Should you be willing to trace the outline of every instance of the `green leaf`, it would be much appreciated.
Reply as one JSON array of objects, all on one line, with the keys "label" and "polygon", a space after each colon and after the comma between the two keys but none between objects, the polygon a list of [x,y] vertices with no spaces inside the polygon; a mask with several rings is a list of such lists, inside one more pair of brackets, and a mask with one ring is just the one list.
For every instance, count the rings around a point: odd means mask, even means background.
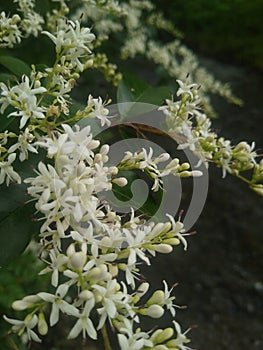
[{"label": "green leaf", "polygon": [[146,113],[154,110],[156,106],[160,106],[166,98],[170,97],[170,93],[168,87],[152,87],[142,80],[136,77],[131,76],[127,75],[120,81],[117,92],[117,100],[119,112],[122,120],[126,119]]},{"label": "green leaf", "polygon": [[[112,191],[115,196],[117,200],[122,201],[125,207],[125,202],[129,202],[129,207],[133,207],[136,211],[136,215],[143,215],[149,218],[153,218],[155,213],[157,212],[162,202],[163,191],[164,190],[160,189],[156,192],[151,191],[154,181],[149,175],[144,172],[140,170],[124,170],[118,172],[118,177],[124,177],[128,180],[128,184],[124,187],[120,187],[113,183]],[[143,180],[136,184],[137,189],[135,191],[132,187],[133,183],[137,180]],[[145,199],[145,186],[149,187],[148,188],[148,194]],[[114,206],[114,200],[115,199],[111,198],[112,202]],[[119,203],[116,201],[117,207]],[[107,199],[107,192],[105,195]]]},{"label": "green leaf", "polygon": [[[11,184],[7,187],[4,183],[0,187],[0,266],[7,264],[13,259],[21,254],[29,242],[33,235],[37,234],[39,231],[40,224],[33,221],[33,215],[35,211],[34,202],[27,202],[31,199],[27,194],[27,186],[23,182],[20,184]],[[32,176],[34,169],[39,161],[43,159],[43,152],[36,155],[30,154],[29,160],[22,162],[16,161],[14,168],[20,175],[22,179]]]},{"label": "green leaf", "polygon": [[29,242],[31,238],[39,229],[39,224],[32,221],[32,215],[34,212],[34,203],[29,203],[27,204],[23,204],[18,207],[6,217],[0,221],[0,266],[6,265],[10,262],[16,257],[21,254]]},{"label": "green leaf", "polygon": [[5,84],[9,81],[13,80],[14,76],[12,74],[6,73],[0,73],[0,81],[5,83]]},{"label": "green leaf", "polygon": [[2,115],[0,115],[0,132],[3,132],[7,130],[10,131],[17,133],[19,133],[19,118],[12,116],[8,117],[8,116],[12,111],[13,113],[13,107],[9,105]]},{"label": "green leaf", "polygon": [[117,103],[128,102],[132,102],[139,98],[140,95],[151,86],[144,81],[134,76],[127,74],[126,74],[119,83],[117,91]]},{"label": "green leaf", "polygon": [[29,65],[20,59],[10,56],[0,56],[0,64],[10,71],[12,73],[19,78],[21,78],[24,74],[29,76],[31,71],[31,68],[28,66]]}]

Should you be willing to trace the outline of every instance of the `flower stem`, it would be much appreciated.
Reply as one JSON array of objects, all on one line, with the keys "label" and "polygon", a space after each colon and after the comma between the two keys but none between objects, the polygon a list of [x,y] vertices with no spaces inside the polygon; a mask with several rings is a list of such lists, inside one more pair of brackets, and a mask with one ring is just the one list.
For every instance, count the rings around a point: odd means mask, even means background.
[{"label": "flower stem", "polygon": [[17,346],[11,337],[8,336],[7,339],[9,343],[12,347],[12,349],[17,350],[19,350]]},{"label": "flower stem", "polygon": [[101,330],[102,332],[103,337],[104,341],[105,350],[112,350],[112,349],[109,338],[107,331],[106,326],[104,325]]}]

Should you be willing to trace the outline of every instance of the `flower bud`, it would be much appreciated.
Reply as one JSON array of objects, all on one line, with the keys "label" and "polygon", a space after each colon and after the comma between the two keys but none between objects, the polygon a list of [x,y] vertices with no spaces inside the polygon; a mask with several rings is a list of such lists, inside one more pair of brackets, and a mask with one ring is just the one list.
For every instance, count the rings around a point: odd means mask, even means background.
[{"label": "flower bud", "polygon": [[191,170],[191,175],[194,177],[199,177],[203,175],[203,173],[202,172],[197,170],[193,170],[192,172]]},{"label": "flower bud", "polygon": [[101,148],[100,150],[100,154],[104,155],[108,154],[110,148],[108,144],[104,144]]},{"label": "flower bud", "polygon": [[166,254],[171,253],[173,249],[171,245],[167,244],[157,244],[159,245],[154,245],[154,250],[157,252]]},{"label": "flower bud", "polygon": [[180,177],[190,177],[191,175],[191,171],[183,171],[179,173]]},{"label": "flower bud", "polygon": [[12,303],[12,307],[14,310],[21,311],[27,309],[29,307],[29,303],[23,300],[17,300]]},{"label": "flower bud", "polygon": [[90,141],[89,145],[89,149],[95,149],[100,145],[100,141],[98,140],[94,140]]},{"label": "flower bud", "polygon": [[76,251],[75,252],[75,248],[74,244],[70,244],[68,248],[67,249],[66,254],[67,252],[67,256],[69,256],[69,257],[75,253]]},{"label": "flower bud", "polygon": [[19,15],[18,14],[14,14],[12,17],[12,24],[14,24],[18,23],[21,19]]},{"label": "flower bud", "polygon": [[170,238],[166,239],[163,241],[164,243],[172,246],[174,245],[178,245],[180,244],[180,240],[179,239],[174,237],[175,238]]},{"label": "flower bud", "polygon": [[92,298],[93,297],[93,293],[91,291],[87,290],[82,290],[84,291],[80,292],[79,297],[81,300],[86,301]]},{"label": "flower bud", "polygon": [[118,274],[118,266],[116,265],[111,265],[113,264],[109,265],[109,272],[112,277],[116,277]]},{"label": "flower bud", "polygon": [[154,346],[154,350],[169,350],[169,348],[167,346],[163,345],[156,345],[158,346]]},{"label": "flower bud", "polygon": [[20,311],[24,310],[28,308],[34,307],[34,304],[40,301],[42,299],[37,295],[28,295],[21,300],[17,300],[12,303],[12,308],[15,310]]},{"label": "flower bud", "polygon": [[181,164],[180,168],[181,172],[183,170],[188,170],[190,168],[190,164],[186,162],[182,164]]},{"label": "flower bud", "polygon": [[146,311],[145,314],[150,317],[154,318],[158,318],[162,317],[164,313],[164,309],[159,305],[153,304],[155,305],[152,305],[148,308],[144,311]]},{"label": "flower bud", "polygon": [[112,179],[112,182],[119,186],[119,187],[123,187],[127,185],[128,181],[125,177],[119,177],[121,178],[116,178]]},{"label": "flower bud", "polygon": [[263,196],[263,185],[259,184],[255,185],[250,185],[250,188],[258,194],[262,196]]},{"label": "flower bud", "polygon": [[45,318],[44,314],[41,312],[40,314],[39,312],[38,321],[38,330],[39,334],[44,336],[45,335],[47,334],[48,330],[48,326],[46,321]]},{"label": "flower bud", "polygon": [[149,284],[148,282],[145,282],[141,283],[136,292],[136,295],[140,298],[145,294],[146,294],[149,288]]},{"label": "flower bud", "polygon": [[147,302],[146,305],[149,306],[147,305],[159,304],[163,304],[164,298],[164,292],[162,290],[159,290],[155,291],[151,297]]},{"label": "flower bud", "polygon": [[70,268],[76,269],[77,270],[82,269],[86,262],[87,257],[85,253],[81,251],[75,253],[70,256],[68,264]]},{"label": "flower bud", "polygon": [[174,332],[173,328],[169,327],[170,328],[167,328],[163,330],[162,331],[156,338],[156,343],[162,343],[166,341],[173,336]]}]

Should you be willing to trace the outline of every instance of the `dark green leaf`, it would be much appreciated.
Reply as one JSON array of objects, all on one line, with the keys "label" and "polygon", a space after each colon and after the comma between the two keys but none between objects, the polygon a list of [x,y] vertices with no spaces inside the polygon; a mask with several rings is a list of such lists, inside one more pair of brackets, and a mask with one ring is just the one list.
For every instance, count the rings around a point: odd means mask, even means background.
[{"label": "dark green leaf", "polygon": [[28,65],[28,64],[21,60],[17,58],[10,56],[0,56],[0,65],[4,66],[7,69],[12,73],[19,78],[21,78],[24,74],[26,75],[30,75],[31,69]]},{"label": "dark green leaf", "polygon": [[4,82],[5,84],[9,81],[13,80],[14,76],[12,74],[6,73],[0,73],[0,82]]},{"label": "dark green leaf", "polygon": [[[33,221],[33,215],[35,211],[34,202],[27,203],[30,198],[27,194],[26,186],[23,182],[20,184],[11,184],[7,187],[4,183],[0,187],[0,266],[6,264],[22,253],[26,246],[29,242],[33,235],[39,232],[39,224]],[[37,163],[43,158],[43,153],[35,155],[31,154],[29,160],[21,163],[17,160],[15,164],[15,169],[20,175],[22,179],[32,176]]]},{"label": "dark green leaf", "polygon": [[8,263],[13,259],[22,253],[25,248],[29,242],[31,238],[39,229],[39,225],[32,221],[32,215],[34,212],[34,203],[30,203],[26,204],[21,205],[2,220],[0,222],[0,267]]},{"label": "dark green leaf", "polygon": [[142,80],[136,77],[132,77],[128,75],[123,78],[120,83],[118,87],[117,94],[117,100],[119,112],[122,120],[147,113],[155,109],[156,107],[161,105],[165,99],[169,97],[170,95],[169,89],[166,87],[152,87],[150,86]]},{"label": "dark green leaf", "polygon": [[[161,204],[163,193],[162,189],[160,189],[156,192],[151,191],[154,181],[149,175],[144,172],[140,170],[130,170],[128,171],[119,171],[118,175],[119,177],[123,176],[128,180],[128,184],[124,187],[120,187],[113,183],[113,187],[112,190],[117,200],[122,201],[125,207],[125,202],[129,202],[129,206],[134,208],[136,211],[136,215],[143,215],[148,218],[152,218],[159,208]],[[139,179],[143,181],[136,183],[136,191],[132,186],[134,182]],[[146,185],[148,188],[148,193],[146,197],[145,196],[146,192],[145,189]],[[114,205],[114,199],[111,199]],[[105,195],[107,199],[107,192]]]}]

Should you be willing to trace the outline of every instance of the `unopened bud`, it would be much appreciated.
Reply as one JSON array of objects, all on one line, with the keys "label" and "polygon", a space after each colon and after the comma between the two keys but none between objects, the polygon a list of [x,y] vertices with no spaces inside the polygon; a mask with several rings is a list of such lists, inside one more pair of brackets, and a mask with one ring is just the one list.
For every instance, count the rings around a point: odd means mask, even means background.
[{"label": "unopened bud", "polygon": [[42,299],[37,295],[28,295],[21,300],[17,300],[12,303],[12,308],[15,310],[20,311],[24,310],[28,308],[34,307],[34,304],[40,301]]},{"label": "unopened bud", "polygon": [[16,300],[18,301],[14,301],[12,304],[12,308],[15,310],[20,311],[27,309],[29,307],[29,303],[23,300]]},{"label": "unopened bud", "polygon": [[98,140],[92,140],[89,144],[89,148],[91,149],[95,149],[96,148],[100,145],[100,141]]},{"label": "unopened bud", "polygon": [[162,331],[156,338],[156,343],[161,343],[166,341],[173,336],[174,332],[173,328],[169,327],[170,328],[167,328],[163,330]]},{"label": "unopened bud", "polygon": [[86,254],[85,253],[81,251],[82,252],[77,252],[71,255],[69,261],[69,267],[70,267],[77,270],[80,269],[82,269],[86,262],[87,258]]},{"label": "unopened bud", "polygon": [[136,292],[136,296],[137,294],[140,299],[144,294],[146,294],[149,288],[149,284],[148,282],[145,282],[141,283]]},{"label": "unopened bud", "polygon": [[259,184],[257,185],[251,185],[250,188],[258,194],[262,196],[263,196],[263,185]]},{"label": "unopened bud", "polygon": [[100,154],[105,155],[107,155],[109,151],[110,148],[108,144],[104,144],[101,148],[100,150]]},{"label": "unopened bud", "polygon": [[170,349],[166,346],[162,344],[158,344],[160,345],[154,346],[154,350],[168,350]]},{"label": "unopened bud", "polygon": [[177,238],[170,238],[166,239],[163,241],[164,243],[172,246],[174,245],[178,245],[180,244],[180,240]]},{"label": "unopened bud", "polygon": [[158,290],[156,291],[155,291],[149,300],[148,300],[146,304],[148,307],[148,305],[159,304],[163,304],[165,296],[164,297],[164,292],[162,290]]},{"label": "unopened bud", "polygon": [[191,175],[194,177],[199,177],[203,175],[203,173],[202,172],[197,170],[193,170],[192,172],[191,170]]},{"label": "unopened bud", "polygon": [[109,272],[112,277],[116,277],[118,274],[118,267],[119,266],[115,265],[110,264],[109,267]]},{"label": "unopened bud", "polygon": [[46,335],[48,331],[48,327],[44,314],[41,312],[38,317],[38,330],[39,334],[44,336],[45,335]]},{"label": "unopened bud", "polygon": [[145,314],[150,317],[154,318],[158,318],[162,317],[164,313],[164,309],[159,305],[153,304],[155,305],[152,305],[148,308],[144,311],[146,311]]},{"label": "unopened bud", "polygon": [[125,177],[121,177],[119,178],[115,178],[111,181],[116,184],[120,187],[122,187],[126,186],[128,182],[126,178]]},{"label": "unopened bud", "polygon": [[152,334],[150,338],[153,343],[157,343],[157,339],[159,335],[163,332],[163,329],[159,329],[155,330]]},{"label": "unopened bud", "polygon": [[167,254],[171,253],[173,249],[171,245],[167,244],[156,244],[158,245],[154,245],[154,249],[155,251],[160,253]]},{"label": "unopened bud", "polygon": [[87,290],[83,290],[79,295],[79,297],[80,299],[85,301],[89,300],[93,297],[93,293],[91,291]]},{"label": "unopened bud", "polygon": [[186,162],[182,164],[181,163],[180,170],[188,170],[190,168],[190,164]]},{"label": "unopened bud", "polygon": [[179,173],[180,177],[190,177],[192,174],[192,172],[190,171],[183,171]]},{"label": "unopened bud", "polygon": [[75,252],[75,248],[74,244],[70,244],[69,247],[68,247],[66,252],[68,257],[69,257],[75,253],[76,251]]}]

